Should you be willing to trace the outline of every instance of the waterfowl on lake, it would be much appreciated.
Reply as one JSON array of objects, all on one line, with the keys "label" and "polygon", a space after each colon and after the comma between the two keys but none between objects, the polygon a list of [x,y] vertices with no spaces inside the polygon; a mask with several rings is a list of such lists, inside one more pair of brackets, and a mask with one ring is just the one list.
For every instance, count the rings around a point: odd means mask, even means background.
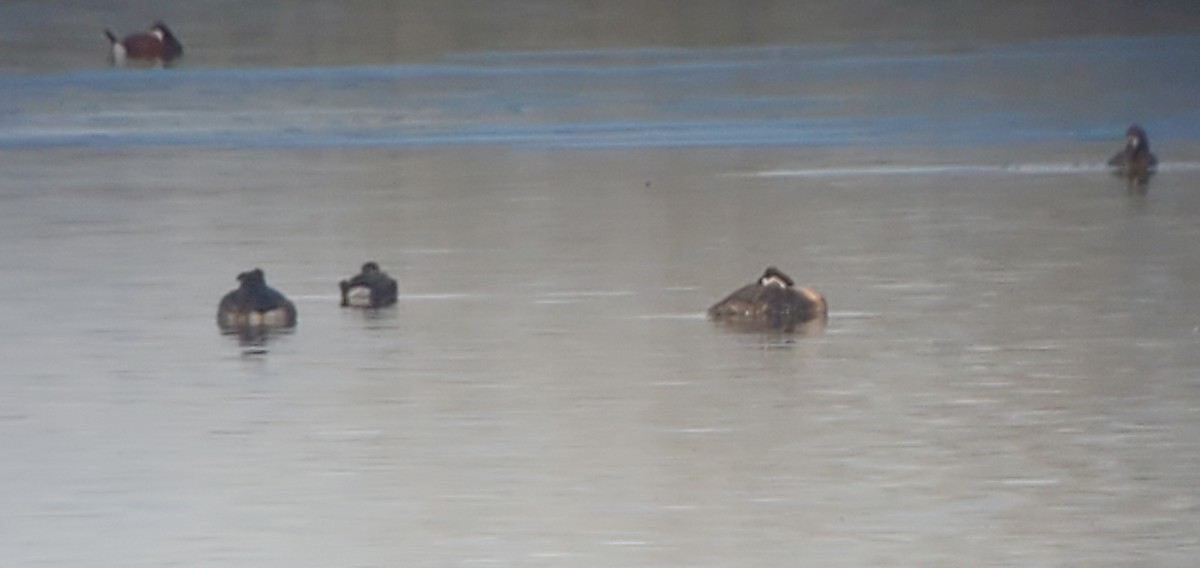
[{"label": "waterfowl on lake", "polygon": [[1157,164],[1157,159],[1151,152],[1148,138],[1145,131],[1139,126],[1135,124],[1129,127],[1126,132],[1124,148],[1113,156],[1107,163],[1114,168],[1114,173],[1128,180],[1131,185],[1135,183],[1141,185],[1147,182]]},{"label": "waterfowl on lake", "polygon": [[142,32],[129,35],[120,40],[111,30],[105,29],[104,32],[110,42],[111,51],[110,58],[113,65],[124,66],[128,60],[138,60],[142,62],[168,64],[182,55],[184,48],[172,32],[162,21],[156,21],[147,32]]},{"label": "waterfowl on lake", "polygon": [[809,287],[797,287],[791,278],[773,266],[767,268],[759,279],[737,290],[710,308],[707,313],[710,319],[753,329],[786,331],[791,332],[801,325],[810,322],[824,322],[827,317],[827,302],[819,293]]},{"label": "waterfowl on lake", "polygon": [[226,294],[219,303],[217,314],[217,324],[223,331],[236,332],[257,329],[289,328],[295,326],[297,321],[297,312],[294,304],[281,293],[267,285],[264,272],[260,269],[256,268],[239,274],[236,278],[241,283],[238,288]]},{"label": "waterfowl on lake", "polygon": [[362,265],[360,273],[348,279],[338,282],[341,290],[341,305],[345,306],[378,308],[394,304],[397,300],[398,289],[397,282],[381,269],[376,262],[367,262]]}]

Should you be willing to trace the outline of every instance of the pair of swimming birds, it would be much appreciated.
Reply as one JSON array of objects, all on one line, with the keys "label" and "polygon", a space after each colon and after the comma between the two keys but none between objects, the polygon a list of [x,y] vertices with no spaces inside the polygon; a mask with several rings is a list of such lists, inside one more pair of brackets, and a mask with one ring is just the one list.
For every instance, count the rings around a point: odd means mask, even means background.
[{"label": "pair of swimming birds", "polygon": [[[217,325],[223,330],[230,332],[271,329],[284,329],[294,327],[297,322],[297,311],[295,305],[282,293],[267,284],[264,272],[258,268],[238,274],[239,287],[224,295],[219,303],[217,313]],[[397,302],[398,288],[396,281],[385,272],[374,262],[367,262],[362,267],[360,273],[339,282],[342,306],[377,308],[389,306]]]}]

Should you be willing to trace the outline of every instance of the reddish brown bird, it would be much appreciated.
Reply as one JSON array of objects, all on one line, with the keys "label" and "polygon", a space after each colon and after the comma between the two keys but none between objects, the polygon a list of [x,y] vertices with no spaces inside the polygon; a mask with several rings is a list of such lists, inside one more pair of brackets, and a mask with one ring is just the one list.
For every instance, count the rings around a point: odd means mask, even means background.
[{"label": "reddish brown bird", "polygon": [[136,33],[119,40],[111,30],[105,29],[104,31],[111,44],[111,51],[110,58],[113,65],[124,66],[130,59],[149,63],[159,63],[166,65],[183,55],[183,47],[171,30],[161,21],[156,21],[147,32]]}]

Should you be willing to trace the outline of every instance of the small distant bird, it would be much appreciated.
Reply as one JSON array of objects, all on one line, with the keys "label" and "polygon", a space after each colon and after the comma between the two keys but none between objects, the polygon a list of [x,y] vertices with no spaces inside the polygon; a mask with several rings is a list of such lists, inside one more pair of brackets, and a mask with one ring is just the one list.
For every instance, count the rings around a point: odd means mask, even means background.
[{"label": "small distant bird", "polygon": [[710,308],[707,313],[712,320],[731,324],[748,329],[792,332],[802,325],[811,322],[821,325],[826,321],[828,309],[826,301],[821,294],[808,287],[795,287],[794,280],[773,266],[767,268],[758,280],[740,288]]},{"label": "small distant bird", "polygon": [[149,63],[159,63],[166,65],[183,55],[183,47],[169,28],[161,21],[156,21],[147,32],[131,34],[120,40],[110,29],[103,30],[111,45],[110,61],[116,66],[124,66],[128,60],[137,60]]},{"label": "small distant bird", "polygon": [[295,327],[297,320],[297,312],[293,303],[281,293],[267,285],[264,272],[258,268],[238,274],[239,287],[223,296],[219,303],[217,314],[217,324],[221,330],[228,333],[288,328]]},{"label": "small distant bird", "polygon": [[391,305],[397,301],[398,291],[397,282],[381,269],[376,262],[367,262],[362,265],[360,273],[348,279],[339,282],[341,293],[341,305],[346,306],[378,308]]},{"label": "small distant bird", "polygon": [[1118,152],[1108,161],[1108,165],[1112,166],[1116,175],[1123,177],[1128,181],[1131,187],[1135,184],[1144,185],[1148,180],[1157,164],[1157,159],[1151,152],[1147,134],[1140,126],[1133,124],[1126,130],[1126,142],[1124,148]]}]

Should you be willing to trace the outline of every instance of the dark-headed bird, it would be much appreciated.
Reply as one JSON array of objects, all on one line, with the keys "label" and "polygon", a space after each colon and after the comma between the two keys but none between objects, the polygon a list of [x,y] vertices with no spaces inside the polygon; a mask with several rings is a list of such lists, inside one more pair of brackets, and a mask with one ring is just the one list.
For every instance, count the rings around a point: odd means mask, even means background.
[{"label": "dark-headed bird", "polygon": [[294,328],[297,321],[297,312],[293,303],[281,293],[267,285],[264,272],[260,269],[256,268],[239,274],[236,279],[241,283],[238,288],[229,292],[220,300],[217,313],[217,325],[223,332],[232,333],[261,330]]},{"label": "dark-headed bird", "polygon": [[1148,138],[1145,131],[1139,126],[1135,124],[1129,127],[1126,132],[1124,148],[1118,152],[1108,161],[1108,165],[1112,167],[1115,174],[1127,180],[1130,188],[1136,187],[1144,187],[1152,174],[1157,164],[1157,159],[1151,152]]},{"label": "dark-headed bird", "polygon": [[398,291],[397,282],[381,269],[376,262],[367,262],[362,265],[360,273],[350,278],[339,282],[341,293],[341,306],[347,306],[377,308],[392,305],[397,301]]}]

